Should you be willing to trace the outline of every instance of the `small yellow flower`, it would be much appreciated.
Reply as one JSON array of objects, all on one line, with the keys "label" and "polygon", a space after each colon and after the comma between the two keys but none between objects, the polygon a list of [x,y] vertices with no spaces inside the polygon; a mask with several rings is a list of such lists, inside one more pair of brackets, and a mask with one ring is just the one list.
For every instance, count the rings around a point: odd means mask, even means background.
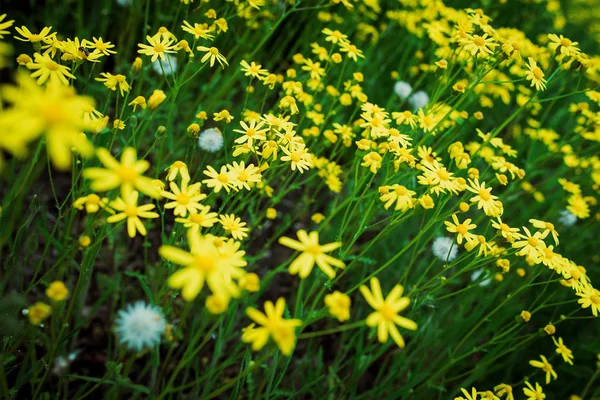
[{"label": "small yellow flower", "polygon": [[557,379],[557,375],[552,366],[548,361],[542,354],[541,357],[541,361],[533,360],[529,361],[529,364],[534,367],[542,369],[546,374],[546,384],[549,384],[552,378],[555,380]]},{"label": "small yellow flower", "polygon": [[229,300],[214,294],[207,297],[206,302],[206,307],[209,312],[216,315],[221,314],[227,310],[229,304]]},{"label": "small yellow flower", "polygon": [[276,219],[277,217],[277,210],[273,208],[268,208],[266,211],[266,217],[269,219]]},{"label": "small yellow flower", "polygon": [[252,350],[257,351],[264,347],[268,340],[272,337],[284,356],[289,356],[292,352],[296,341],[295,328],[301,325],[301,320],[297,319],[284,319],[283,315],[286,307],[284,298],[279,298],[275,305],[270,300],[264,303],[265,314],[254,308],[249,307],[245,310],[248,317],[263,327],[255,328],[253,324],[244,329],[242,340],[247,343],[252,343]]},{"label": "small yellow flower", "polygon": [[154,90],[152,94],[148,99],[147,104],[150,110],[152,110],[156,109],[159,105],[163,103],[166,98],[166,94],[161,90]]},{"label": "small yellow flower", "polygon": [[55,281],[50,284],[46,290],[46,295],[51,299],[55,301],[61,301],[67,298],[69,291],[65,285],[62,281]]},{"label": "small yellow flower", "polygon": [[338,291],[332,293],[325,296],[324,300],[325,304],[328,308],[330,314],[338,319],[339,322],[344,322],[350,318],[350,308],[351,302],[350,297]]},{"label": "small yellow flower", "polygon": [[42,302],[36,302],[28,308],[27,312],[27,316],[29,320],[32,325],[39,325],[46,319],[51,315],[52,310],[50,306]]},{"label": "small yellow flower", "polygon": [[312,215],[311,218],[312,221],[317,224],[321,223],[322,221],[326,219],[326,218],[323,214],[319,213],[316,213]]},{"label": "small yellow flower", "polygon": [[242,288],[250,292],[258,292],[260,289],[260,279],[258,275],[254,273],[249,273],[242,277],[239,282],[240,288]]},{"label": "small yellow flower", "polygon": [[550,324],[549,324],[544,327],[544,330],[548,335],[553,336],[556,331],[556,327],[554,325]]},{"label": "small yellow flower", "polygon": [[91,243],[91,239],[89,236],[85,235],[80,237],[79,236],[78,242],[80,246],[80,247],[84,248],[89,246]]},{"label": "small yellow flower", "polygon": [[370,281],[371,290],[364,285],[359,288],[366,301],[376,310],[368,316],[366,320],[367,325],[373,327],[377,326],[378,339],[381,344],[387,342],[389,335],[400,348],[405,348],[405,342],[397,327],[398,326],[411,330],[417,330],[417,324],[413,321],[407,318],[398,315],[398,313],[406,308],[410,303],[410,298],[402,296],[404,289],[401,285],[396,285],[384,300],[379,280],[374,276]]},{"label": "small yellow flower", "polygon": [[525,322],[529,322],[529,321],[531,317],[531,313],[527,311],[523,310],[520,315],[521,319]]},{"label": "small yellow flower", "polygon": [[279,243],[294,250],[301,252],[300,256],[294,259],[289,268],[289,271],[291,275],[299,274],[301,279],[305,279],[311,272],[315,263],[332,280],[336,274],[332,267],[344,268],[345,264],[340,260],[325,254],[338,248],[343,244],[340,242],[335,242],[322,245],[319,244],[319,235],[317,231],[310,232],[310,235],[304,230],[299,230],[297,234],[299,241],[286,237],[279,238]]}]

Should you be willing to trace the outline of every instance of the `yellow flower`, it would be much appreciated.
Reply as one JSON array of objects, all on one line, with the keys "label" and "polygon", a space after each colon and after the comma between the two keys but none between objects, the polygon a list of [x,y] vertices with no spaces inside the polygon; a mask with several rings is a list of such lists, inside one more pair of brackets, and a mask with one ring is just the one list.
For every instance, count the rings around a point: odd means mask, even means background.
[{"label": "yellow flower", "polygon": [[382,158],[380,154],[376,152],[370,152],[363,157],[363,161],[360,165],[364,167],[369,167],[369,168],[372,173],[376,173],[381,166],[382,164]]},{"label": "yellow flower", "polygon": [[128,104],[128,105],[133,106],[133,111],[135,112],[138,106],[139,107],[142,109],[145,109],[147,105],[146,103],[146,99],[142,96],[137,96],[133,101]]},{"label": "yellow flower", "polygon": [[592,314],[596,317],[600,312],[600,291],[594,288],[590,284],[586,284],[588,285],[583,286],[583,290],[577,294],[580,298],[578,301],[582,308],[586,308],[591,307]]},{"label": "yellow flower", "polygon": [[525,310],[523,310],[520,314],[521,319],[525,322],[529,322],[529,321],[531,318],[531,313]]},{"label": "yellow flower", "polygon": [[263,348],[271,336],[284,356],[289,356],[292,352],[296,341],[295,328],[301,325],[301,320],[297,319],[285,319],[282,317],[286,307],[284,298],[279,298],[275,305],[269,300],[264,303],[265,314],[254,308],[250,307],[245,310],[248,317],[263,327],[255,328],[253,324],[244,329],[242,340],[247,343],[252,343],[252,350],[257,351]]},{"label": "yellow flower", "polygon": [[332,266],[343,269],[346,265],[341,261],[324,253],[333,251],[341,246],[342,242],[335,242],[322,245],[319,244],[319,235],[317,231],[310,232],[310,235],[304,230],[298,230],[297,235],[299,241],[286,237],[279,238],[279,243],[294,250],[302,252],[291,264],[288,271],[293,275],[297,274],[304,280],[311,272],[315,263],[330,279],[334,278],[336,274]]},{"label": "yellow flower", "polygon": [[330,314],[338,319],[339,322],[344,322],[350,318],[350,309],[351,301],[349,296],[338,291],[332,293],[325,296],[324,300],[325,304],[328,308]]},{"label": "yellow flower", "polygon": [[430,195],[426,194],[424,195],[418,199],[420,205],[425,209],[432,209],[435,205],[433,198]]},{"label": "yellow flower", "polygon": [[203,173],[211,179],[205,179],[201,182],[205,184],[210,188],[212,188],[215,193],[221,192],[219,191],[224,188],[228,194],[231,189],[238,190],[234,183],[234,179],[231,173],[226,166],[222,166],[219,173],[212,166],[208,165],[206,169]]},{"label": "yellow flower", "polygon": [[159,217],[158,213],[149,211],[155,208],[155,204],[147,204],[140,206],[137,205],[138,202],[139,192],[132,190],[131,192],[122,196],[122,198],[118,198],[110,203],[111,208],[121,212],[107,218],[107,223],[115,223],[127,219],[127,229],[129,237],[134,238],[137,230],[143,237],[148,233],[140,218],[154,219]]},{"label": "yellow flower", "polygon": [[85,235],[84,236],[80,236],[78,240],[79,246],[83,248],[88,247],[91,243],[91,239],[89,236]]},{"label": "yellow flower", "polygon": [[179,187],[175,182],[170,182],[169,185],[171,192],[163,191],[159,194],[163,197],[172,201],[165,204],[165,209],[174,209],[173,212],[175,216],[185,217],[188,213],[195,214],[203,207],[199,202],[207,197],[207,195],[200,192],[201,183],[195,183],[189,186],[187,180],[183,179]]},{"label": "yellow flower", "polygon": [[[34,33],[30,31],[27,27],[23,26],[21,28],[15,27],[16,31],[23,37],[13,36],[18,40],[22,41],[36,43],[55,37],[57,33],[50,33],[52,26],[48,27],[44,27],[39,33]],[[4,25],[10,22],[12,26],[12,21],[7,21]],[[8,27],[7,25],[2,27]],[[7,32],[1,32],[4,33],[9,33]]]},{"label": "yellow flower", "polygon": [[201,62],[204,63],[209,60],[210,62],[210,67],[214,67],[215,60],[224,68],[228,63],[226,59],[219,51],[216,47],[210,47],[210,48],[203,46],[198,46],[197,49],[199,51],[205,52],[204,56],[201,58]]},{"label": "yellow flower", "polygon": [[401,211],[403,212],[409,209],[414,207],[415,201],[414,196],[416,192],[409,190],[404,186],[396,184],[389,186],[383,186],[379,188],[379,192],[381,195],[380,200],[385,203],[384,207],[387,211],[392,204],[396,203],[395,208],[396,211]]},{"label": "yellow flower", "polygon": [[229,112],[228,110],[223,110],[217,113],[214,113],[213,120],[219,122],[217,121],[225,120],[226,123],[230,123],[234,118]]},{"label": "yellow flower", "polygon": [[571,365],[573,365],[573,361],[574,357],[571,350],[566,347],[563,342],[563,339],[559,337],[558,340],[553,335],[552,339],[556,347],[556,353],[560,354],[565,362]]},{"label": "yellow flower", "polygon": [[493,54],[493,50],[497,45],[492,37],[488,37],[488,33],[481,36],[476,34],[474,35],[467,35],[467,38],[462,40],[463,48],[474,56],[474,55],[479,54],[485,56],[489,54]]},{"label": "yellow flower", "polygon": [[268,75],[269,73],[267,69],[263,69],[261,65],[257,64],[253,61],[249,64],[244,59],[239,63],[242,67],[241,69],[245,76],[250,76],[253,78],[263,79],[263,77]]},{"label": "yellow flower", "polygon": [[459,397],[461,398],[456,398],[453,400],[460,400],[458,399],[465,400],[477,400],[478,394],[477,389],[474,387],[471,388],[471,393],[469,393],[466,389],[462,388],[461,389],[462,392],[465,397],[465,398]]},{"label": "yellow flower", "polygon": [[555,34],[548,34],[548,38],[552,41],[548,46],[551,50],[554,50],[556,54],[562,54],[568,56],[576,56],[580,51],[578,47],[577,48],[578,42],[573,42],[567,38],[562,35],[558,36]]},{"label": "yellow flower", "polygon": [[246,223],[241,221],[241,219],[233,214],[227,215],[220,215],[219,221],[225,231],[229,232],[234,239],[241,240],[247,237],[249,229],[245,227]]},{"label": "yellow flower", "polygon": [[[147,104],[150,110],[152,110],[156,109],[159,105],[163,103],[166,98],[166,94],[161,90],[154,90],[152,94],[148,99]],[[138,98],[141,97],[140,95]],[[146,107],[141,107],[144,108]]]},{"label": "yellow flower", "polygon": [[520,229],[511,227],[502,221],[501,217],[498,216],[495,221],[492,219],[492,226],[497,229],[501,236],[505,238],[508,242],[513,243],[517,239],[523,238],[523,235],[519,233]]},{"label": "yellow flower", "polygon": [[136,57],[132,65],[132,70],[137,73],[138,72],[142,69],[143,65],[143,61],[140,57]]},{"label": "yellow flower", "polygon": [[348,41],[344,41],[339,43],[341,53],[346,53],[347,56],[354,61],[357,62],[357,57],[364,58],[362,51]]},{"label": "yellow flower", "polygon": [[154,36],[146,36],[146,39],[150,45],[142,44],[138,44],[139,48],[138,53],[144,55],[151,56],[151,62],[155,62],[159,58],[164,61],[167,60],[165,53],[177,53],[174,49],[175,45],[174,46],[175,39],[159,33]]},{"label": "yellow flower", "polygon": [[207,24],[200,24],[196,23],[192,26],[188,21],[184,20],[181,26],[182,30],[194,35],[195,40],[201,38],[208,40],[213,40],[214,36],[210,34],[211,30]]},{"label": "yellow flower", "polygon": [[42,85],[49,80],[52,83],[61,83],[65,85],[69,85],[69,82],[67,78],[76,79],[75,76],[70,73],[70,68],[59,64],[53,60],[48,54],[42,55],[35,53],[34,56],[34,61],[27,64],[27,68],[34,71],[30,76],[37,79],[38,85]]},{"label": "yellow flower", "polygon": [[229,299],[224,298],[218,295],[213,294],[207,297],[206,302],[206,307],[209,312],[216,315],[220,314],[226,311],[228,307],[229,303]]},{"label": "yellow flower", "polygon": [[208,228],[214,226],[214,224],[218,222],[217,213],[215,212],[210,212],[210,207],[206,206],[201,206],[199,212],[189,214],[187,218],[176,218],[175,221],[183,224],[185,228],[191,229],[198,230],[202,227]]},{"label": "yellow flower", "polygon": [[81,132],[87,129],[90,125],[85,118],[86,113],[94,104],[91,98],[75,95],[71,87],[51,83],[45,87],[39,87],[28,75],[19,74],[16,79],[19,86],[2,86],[1,91],[2,100],[10,105],[0,113],[0,147],[17,156],[22,156],[26,154],[30,142],[45,134],[47,149],[53,164],[57,169],[67,169],[71,166],[73,149],[81,156],[87,157],[93,154],[93,146]]},{"label": "yellow flower", "polygon": [[526,74],[526,80],[531,81],[531,86],[535,86],[537,90],[545,90],[546,86],[545,84],[546,82],[543,71],[539,68],[533,58],[529,57],[527,66],[528,70]]},{"label": "yellow flower", "polygon": [[99,38],[93,37],[93,42],[88,42],[90,41],[84,40],[84,41],[87,46],[88,43],[91,47],[107,56],[111,54],[117,54],[117,52],[111,49],[115,47],[115,45],[110,42],[104,42],[102,38],[100,36]]},{"label": "yellow flower", "polygon": [[239,284],[240,288],[242,288],[250,292],[258,292],[260,289],[260,279],[258,275],[254,273],[249,273],[240,279]]},{"label": "yellow flower", "polygon": [[304,144],[300,144],[292,147],[292,151],[286,147],[282,146],[281,149],[285,154],[284,156],[280,157],[280,160],[285,162],[289,161],[291,166],[292,171],[298,170],[301,174],[305,170],[309,170],[312,166],[312,155],[309,153]]},{"label": "yellow flower", "polygon": [[42,302],[36,302],[28,308],[27,312],[27,316],[29,320],[32,325],[39,325],[46,319],[51,315],[52,310],[50,306]]},{"label": "yellow flower", "polygon": [[269,219],[276,219],[277,217],[277,210],[273,208],[268,208],[266,211],[266,217]]},{"label": "yellow flower", "polygon": [[494,390],[498,396],[502,396],[506,395],[506,400],[514,400],[513,387],[507,384],[502,383],[494,387]]},{"label": "yellow flower", "polygon": [[4,38],[3,34],[7,34],[11,33],[7,29],[11,27],[13,25],[14,21],[15,20],[10,20],[4,21],[6,14],[1,14],[0,17],[0,39]]},{"label": "yellow flower", "polygon": [[252,120],[248,126],[244,121],[240,121],[240,125],[242,126],[242,129],[233,129],[233,131],[242,134],[239,138],[235,139],[235,143],[241,144],[247,142],[250,147],[254,147],[254,141],[262,141],[266,140],[266,133],[269,129],[261,129],[265,123],[261,121],[257,125],[255,120]]},{"label": "yellow flower", "polygon": [[321,223],[326,217],[322,214],[320,213],[316,213],[312,215],[311,218],[312,221],[317,224]]},{"label": "yellow flower", "polygon": [[498,205],[497,196],[491,194],[492,187],[486,188],[485,182],[479,183],[478,179],[472,180],[469,179],[469,185],[465,188],[469,191],[476,194],[476,196],[470,198],[470,201],[477,204],[478,209],[483,209],[486,215],[494,217],[500,215],[503,208]]},{"label": "yellow flower", "polygon": [[541,238],[544,239],[551,233],[556,245],[558,246],[559,244],[558,233],[555,229],[554,225],[552,223],[534,219],[529,219],[529,221],[535,228],[544,230],[542,233]]},{"label": "yellow flower", "polygon": [[84,177],[93,181],[90,186],[93,191],[107,191],[121,186],[121,196],[127,196],[134,188],[151,197],[160,198],[160,194],[156,187],[152,184],[152,179],[142,175],[150,166],[149,162],[145,160],[137,160],[136,151],[133,147],[128,147],[123,150],[120,163],[113,157],[107,149],[103,148],[99,148],[96,153],[100,161],[106,168],[86,168],[83,173]]},{"label": "yellow flower", "polygon": [[360,286],[360,290],[366,300],[375,311],[368,316],[366,320],[367,325],[373,327],[377,326],[378,340],[382,343],[387,342],[389,335],[400,348],[405,348],[405,341],[396,326],[400,326],[406,329],[413,330],[417,330],[417,324],[413,321],[397,314],[410,305],[410,299],[407,297],[401,297],[404,289],[401,285],[396,285],[384,300],[379,281],[375,276],[370,281],[371,291],[364,285]]},{"label": "yellow flower", "polygon": [[102,82],[108,88],[113,91],[116,91],[116,88],[118,85],[121,96],[124,96],[124,92],[129,92],[131,87],[126,81],[126,77],[120,74],[114,75],[107,73],[100,73],[101,78],[95,78],[96,81]]},{"label": "yellow flower", "polygon": [[245,275],[245,271],[242,267],[247,265],[243,258],[243,252],[230,253],[228,257],[224,257],[219,251],[211,237],[203,236],[196,230],[188,230],[187,235],[190,252],[185,251],[173,246],[162,245],[159,249],[159,254],[165,259],[184,267],[173,274],[168,280],[169,286],[176,289],[181,289],[182,296],[187,302],[195,299],[206,282],[212,293],[226,299],[239,296],[240,291],[234,280],[238,280]]},{"label": "yellow flower", "polygon": [[250,183],[254,184],[260,182],[262,178],[259,168],[250,163],[247,167],[243,160],[238,164],[235,160],[231,165],[227,165],[228,171],[228,175],[230,176],[232,185],[239,189],[245,188],[246,190],[250,190]]},{"label": "yellow flower", "polygon": [[529,364],[534,367],[539,368],[546,372],[546,384],[549,384],[552,378],[556,380],[557,379],[557,375],[552,366],[548,361],[542,354],[541,357],[540,355],[542,361],[532,360],[529,361]]},{"label": "yellow flower", "polygon": [[474,229],[478,226],[471,223],[471,219],[467,219],[462,223],[460,223],[455,213],[452,217],[454,224],[448,221],[444,221],[444,223],[447,227],[447,231],[453,233],[457,233],[457,240],[458,244],[461,244],[464,238],[468,242],[472,242],[477,240],[477,236],[472,233],[468,231]]},{"label": "yellow flower", "polygon": [[57,301],[61,301],[67,298],[69,291],[65,285],[62,281],[53,281],[46,290],[46,295],[51,299]]},{"label": "yellow flower", "polygon": [[18,64],[24,66],[29,63],[33,62],[33,60],[29,55],[25,54],[20,54],[17,58],[16,60]]},{"label": "yellow flower", "polygon": [[539,232],[537,232],[532,236],[530,232],[527,227],[523,227],[523,231],[525,232],[526,236],[522,236],[522,240],[514,242],[512,245],[513,248],[520,249],[517,253],[517,255],[527,257],[533,260],[535,264],[539,264],[542,261],[541,256],[542,256],[541,249],[546,247],[541,236],[543,235]]},{"label": "yellow flower", "polygon": [[536,381],[535,385],[535,389],[530,382],[526,381],[525,384],[527,387],[523,389],[524,394],[528,397],[527,400],[542,400],[546,398],[545,394],[544,394],[541,386]]},{"label": "yellow flower", "polygon": [[84,196],[79,198],[74,201],[73,205],[76,209],[81,210],[85,207],[87,213],[94,213],[98,212],[101,208],[105,208],[109,202],[109,198],[101,198],[95,194],[89,194],[91,195]]},{"label": "yellow flower", "polygon": [[174,181],[180,174],[182,181],[186,181],[189,182],[191,178],[190,177],[187,165],[181,161],[175,161],[172,165],[168,167],[167,178],[168,181]]}]

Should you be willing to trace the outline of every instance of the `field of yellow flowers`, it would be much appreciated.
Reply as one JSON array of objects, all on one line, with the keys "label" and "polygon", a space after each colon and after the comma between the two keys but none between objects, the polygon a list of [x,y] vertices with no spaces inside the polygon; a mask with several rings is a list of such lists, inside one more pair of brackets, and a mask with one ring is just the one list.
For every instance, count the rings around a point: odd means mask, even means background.
[{"label": "field of yellow flowers", "polygon": [[598,239],[600,215],[600,4],[596,0],[179,0],[0,1],[0,399],[259,399],[600,400],[600,284]]}]

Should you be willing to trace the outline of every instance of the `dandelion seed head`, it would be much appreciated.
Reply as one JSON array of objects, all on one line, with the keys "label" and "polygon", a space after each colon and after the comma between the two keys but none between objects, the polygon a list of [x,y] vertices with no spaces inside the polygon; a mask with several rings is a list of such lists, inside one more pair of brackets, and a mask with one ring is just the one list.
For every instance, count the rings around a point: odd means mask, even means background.
[{"label": "dandelion seed head", "polygon": [[427,93],[423,91],[417,91],[410,96],[408,100],[409,104],[415,109],[419,109],[423,108],[428,104],[430,99]]},{"label": "dandelion seed head", "polygon": [[568,210],[565,209],[560,212],[559,222],[564,225],[566,226],[570,226],[574,225],[577,221],[577,217],[572,213]]},{"label": "dandelion seed head", "polygon": [[119,311],[114,331],[118,336],[120,343],[126,345],[129,349],[137,351],[155,346],[160,342],[161,336],[166,331],[166,321],[159,307],[152,306],[140,301],[133,304],[128,305],[126,309]]},{"label": "dandelion seed head", "polygon": [[158,59],[152,63],[152,67],[158,74],[163,75],[163,70],[165,75],[173,75],[177,71],[178,65],[177,59],[169,54],[165,54],[166,60]]},{"label": "dandelion seed head", "polygon": [[401,98],[403,100],[405,100],[412,92],[412,88],[410,84],[406,82],[402,81],[397,81],[394,86],[394,90],[395,94]]},{"label": "dandelion seed head", "polygon": [[224,141],[222,134],[218,129],[214,128],[210,128],[200,133],[198,140],[199,147],[204,150],[213,153],[219,151],[223,146]]},{"label": "dandelion seed head", "polygon": [[457,255],[457,246],[453,246],[453,239],[446,237],[437,237],[432,244],[432,251],[435,256],[439,259],[443,261],[451,261],[455,259]]}]

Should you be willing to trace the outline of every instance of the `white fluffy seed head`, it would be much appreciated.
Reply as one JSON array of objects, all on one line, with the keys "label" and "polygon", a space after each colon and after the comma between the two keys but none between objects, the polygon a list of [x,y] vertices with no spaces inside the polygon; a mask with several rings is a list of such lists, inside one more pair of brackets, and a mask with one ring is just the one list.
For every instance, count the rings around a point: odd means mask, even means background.
[{"label": "white fluffy seed head", "polygon": [[570,226],[574,225],[577,221],[577,217],[568,210],[565,209],[560,212],[559,222],[564,225],[566,226]]},{"label": "white fluffy seed head", "polygon": [[152,67],[158,74],[163,75],[163,70],[165,75],[173,75],[177,70],[178,66],[177,59],[169,54],[165,54],[166,58],[165,60],[158,59],[152,63]]},{"label": "white fluffy seed head", "polygon": [[150,348],[160,343],[161,335],[166,331],[166,321],[160,308],[146,304],[142,300],[133,304],[128,305],[126,309],[119,311],[117,320],[115,322],[116,326],[114,330],[118,337],[120,342],[132,350],[139,351],[145,348]]},{"label": "white fluffy seed head", "polygon": [[216,152],[220,150],[223,146],[224,141],[222,133],[218,129],[214,128],[209,128],[201,133],[198,138],[198,143],[200,148],[206,151],[211,152]]},{"label": "white fluffy seed head", "polygon": [[439,259],[443,261],[451,261],[455,259],[457,255],[457,247],[455,244],[453,247],[453,239],[446,237],[437,237],[432,244],[432,251],[435,256]]},{"label": "white fluffy seed head", "polygon": [[133,0],[116,0],[117,3],[122,6],[127,6],[131,5],[131,4]]},{"label": "white fluffy seed head", "polygon": [[412,88],[410,84],[406,82],[402,81],[397,81],[394,86],[394,92],[403,100],[405,100],[412,92]]},{"label": "white fluffy seed head", "polygon": [[415,109],[420,109],[424,107],[428,104],[430,99],[427,93],[423,91],[417,91],[410,96],[408,100],[409,104]]},{"label": "white fluffy seed head", "polygon": [[[478,280],[482,275],[486,275],[484,269],[478,269],[480,270],[475,270],[471,275],[471,280],[474,282]],[[488,278],[482,280],[478,285],[482,287],[486,287],[487,286],[491,283],[492,279],[488,277]]]}]

